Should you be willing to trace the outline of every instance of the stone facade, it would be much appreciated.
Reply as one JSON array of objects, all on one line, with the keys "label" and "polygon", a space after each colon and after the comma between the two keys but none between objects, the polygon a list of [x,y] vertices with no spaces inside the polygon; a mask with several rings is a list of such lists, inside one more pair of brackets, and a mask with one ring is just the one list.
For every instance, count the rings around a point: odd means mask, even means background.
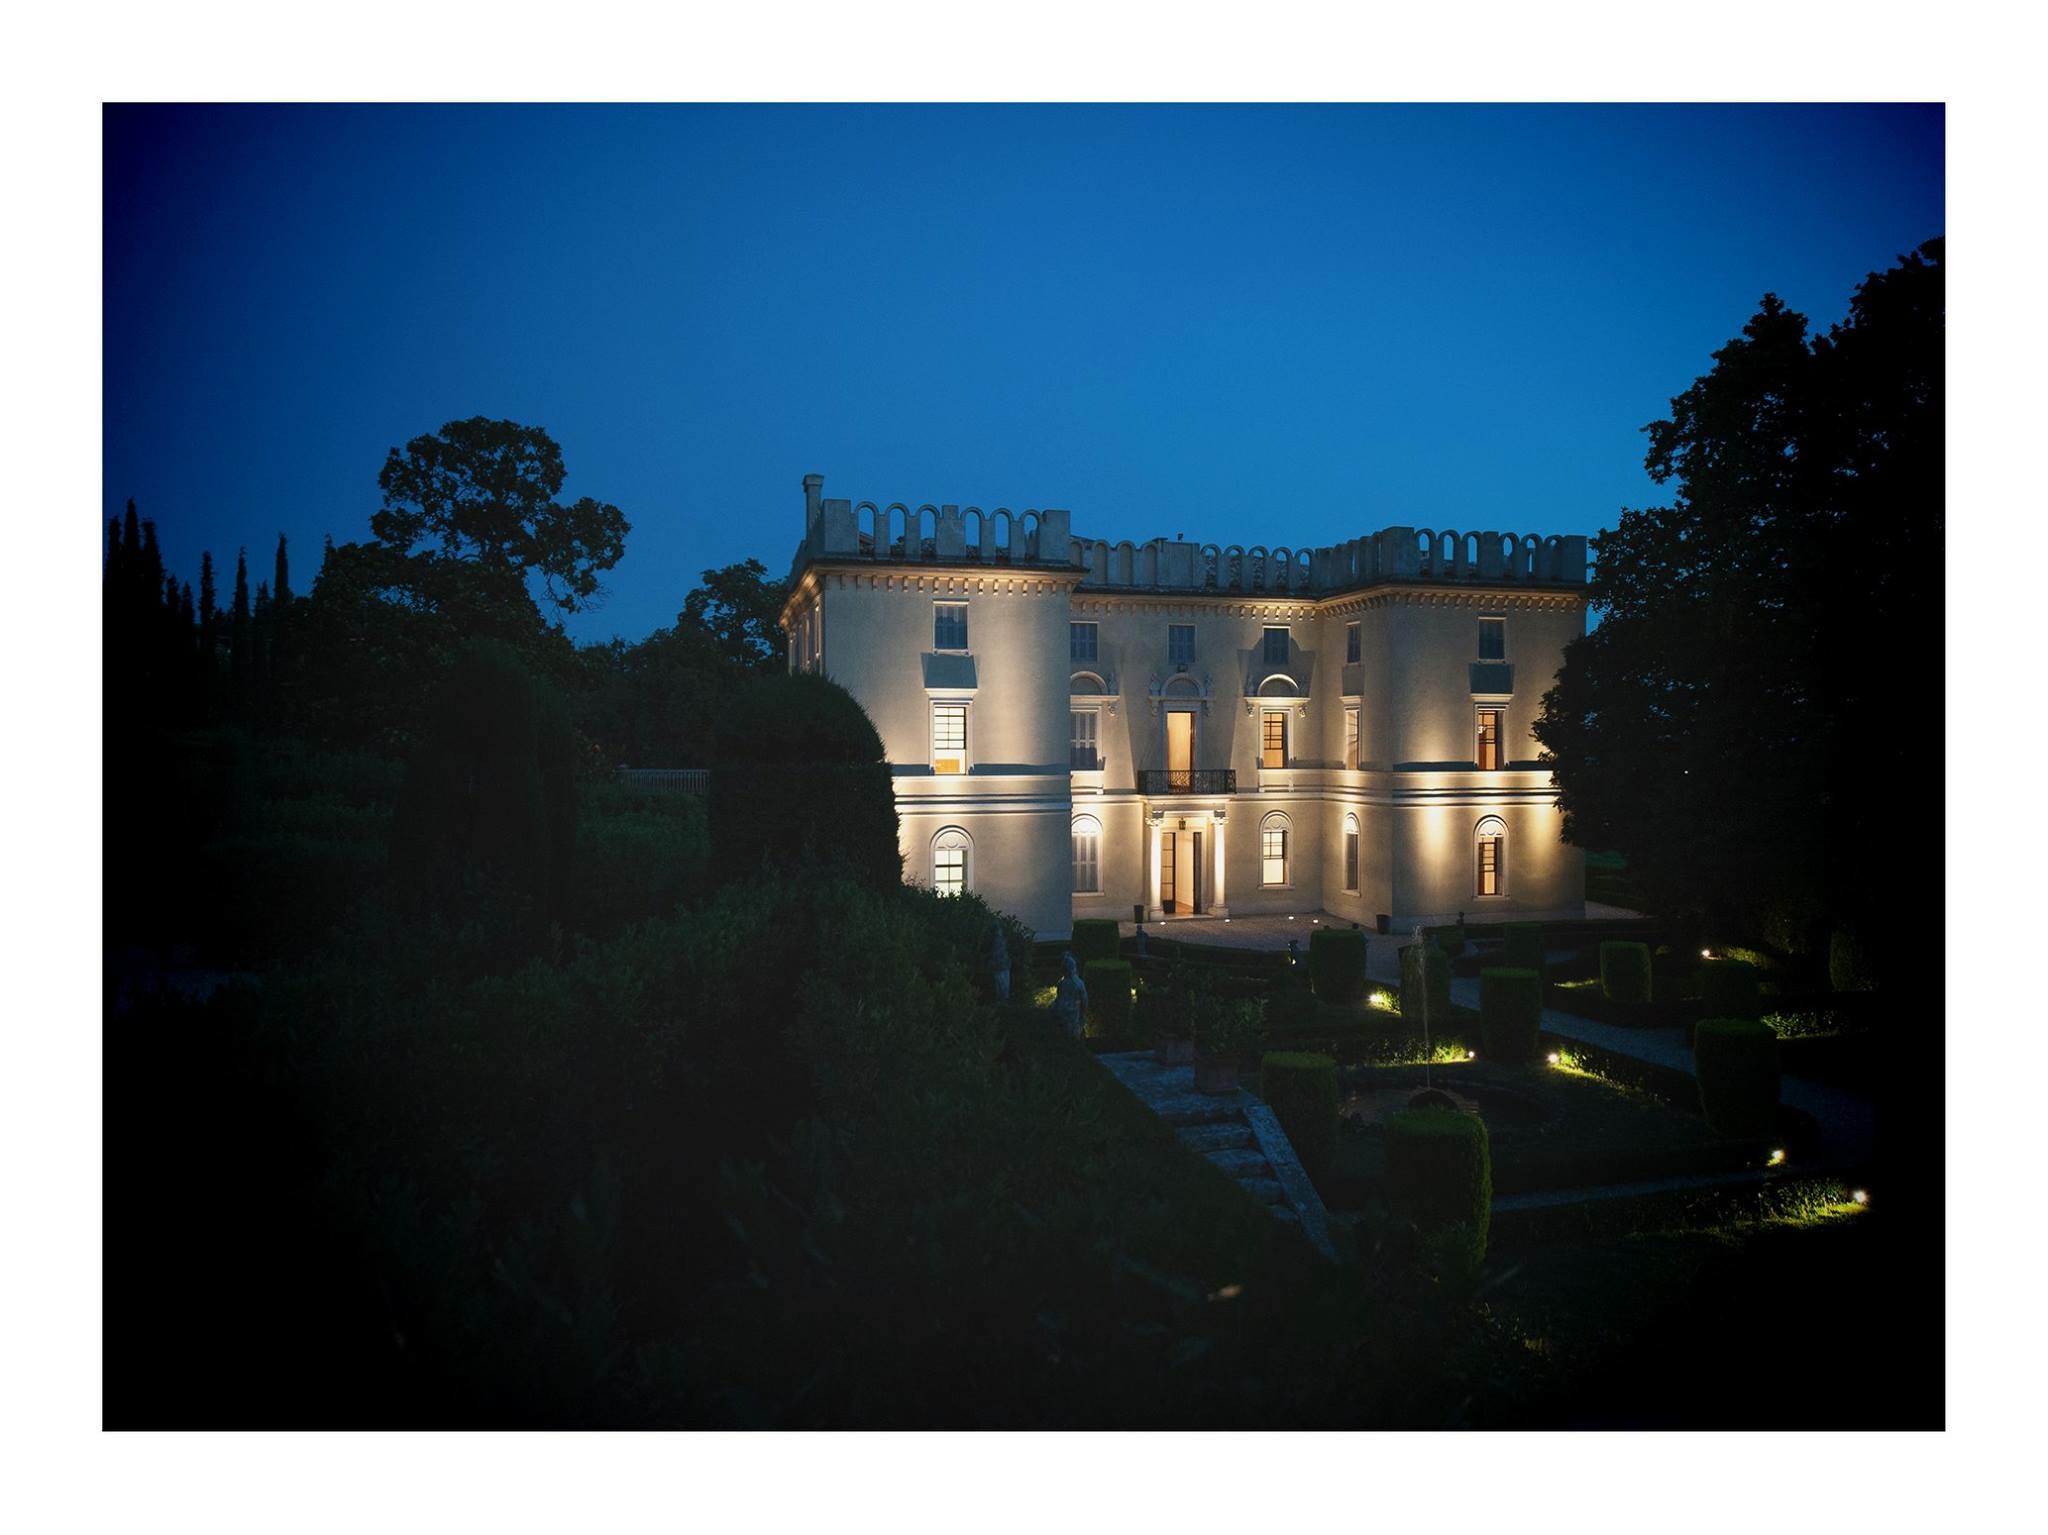
[{"label": "stone facade", "polygon": [[1466,913],[1475,922],[1510,913],[1583,910],[1582,859],[1562,841],[1552,787],[1529,733],[1568,642],[1584,631],[1585,539],[1399,528],[1318,548],[1107,542],[1072,535],[1069,512],[826,500],[813,474],[784,619],[792,669],[821,671],[849,689],[872,717],[894,769],[906,879],[973,889],[1051,938],[1067,935],[1076,916],[1170,918],[1320,909],[1370,926]]}]

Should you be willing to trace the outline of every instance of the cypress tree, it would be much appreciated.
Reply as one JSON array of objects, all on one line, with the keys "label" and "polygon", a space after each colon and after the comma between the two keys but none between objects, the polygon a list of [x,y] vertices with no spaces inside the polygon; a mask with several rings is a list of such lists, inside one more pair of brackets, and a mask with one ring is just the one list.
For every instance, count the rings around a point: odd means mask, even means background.
[{"label": "cypress tree", "polygon": [[250,603],[245,550],[238,550],[238,554],[230,629],[230,711],[237,715],[246,713],[249,700],[250,668]]},{"label": "cypress tree", "polygon": [[216,589],[211,553],[207,550],[202,556],[198,609],[198,635],[200,706],[201,720],[210,724],[215,712],[217,624]]},{"label": "cypress tree", "polygon": [[267,581],[258,583],[251,624],[250,665],[250,688],[252,711],[258,718],[267,714],[270,697],[271,669],[271,650],[273,607]]},{"label": "cypress tree", "polygon": [[281,605],[289,603],[292,596],[289,581],[286,536],[280,533],[275,558],[273,590],[275,601]]}]

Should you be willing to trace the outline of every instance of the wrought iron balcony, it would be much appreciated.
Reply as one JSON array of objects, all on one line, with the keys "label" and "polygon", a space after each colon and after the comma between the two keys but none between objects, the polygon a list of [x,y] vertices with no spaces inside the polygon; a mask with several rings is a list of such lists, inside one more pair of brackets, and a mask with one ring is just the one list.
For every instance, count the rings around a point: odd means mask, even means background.
[{"label": "wrought iron balcony", "polygon": [[1139,770],[1137,774],[1137,791],[1147,795],[1232,794],[1236,792],[1235,770],[1229,769],[1186,769],[1182,770]]}]

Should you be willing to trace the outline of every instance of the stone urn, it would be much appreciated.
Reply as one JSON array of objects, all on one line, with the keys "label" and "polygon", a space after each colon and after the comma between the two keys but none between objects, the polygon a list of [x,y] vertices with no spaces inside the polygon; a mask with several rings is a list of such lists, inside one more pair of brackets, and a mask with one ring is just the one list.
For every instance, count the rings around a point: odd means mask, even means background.
[{"label": "stone urn", "polygon": [[1235,1055],[1197,1055],[1194,1061],[1194,1084],[1197,1092],[1214,1095],[1226,1095],[1238,1090],[1239,1063]]},{"label": "stone urn", "polygon": [[1162,1066],[1178,1066],[1194,1064],[1197,1058],[1195,1044],[1191,1037],[1161,1035],[1156,1037],[1154,1051],[1156,1063]]}]

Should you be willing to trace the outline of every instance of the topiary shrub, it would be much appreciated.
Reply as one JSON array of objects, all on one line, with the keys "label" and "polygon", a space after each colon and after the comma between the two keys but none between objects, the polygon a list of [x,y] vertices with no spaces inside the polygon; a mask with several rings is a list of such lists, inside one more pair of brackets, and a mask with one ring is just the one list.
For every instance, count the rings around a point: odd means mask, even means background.
[{"label": "topiary shrub", "polygon": [[1762,1017],[1761,995],[1755,968],[1741,961],[1724,958],[1702,961],[1699,976],[1703,1015],[1711,1018],[1754,1019]]},{"label": "topiary shrub", "polygon": [[1488,967],[1480,972],[1481,1009],[1481,1053],[1487,1060],[1521,1064],[1534,1058],[1541,1034],[1542,982],[1538,972],[1528,968]]},{"label": "topiary shrub", "polygon": [[1622,1003],[1648,1002],[1651,997],[1651,955],[1647,945],[1639,942],[1609,940],[1599,945],[1599,967],[1603,994],[1607,1000]]},{"label": "topiary shrub", "polygon": [[1139,1024],[1132,994],[1132,967],[1129,962],[1115,959],[1090,960],[1081,968],[1088,995],[1087,1037],[1115,1044],[1137,1044]]},{"label": "topiary shrub", "polygon": [[1466,935],[1463,926],[1453,924],[1424,930],[1424,940],[1438,948],[1448,960],[1455,961],[1461,956],[1465,947]]},{"label": "topiary shrub", "polygon": [[1829,934],[1829,978],[1831,990],[1838,993],[1872,989],[1866,953],[1857,935],[1847,928],[1835,928]]},{"label": "topiary shrub", "polygon": [[1315,997],[1327,1003],[1352,1004],[1363,998],[1367,983],[1367,939],[1361,930],[1319,928],[1311,933],[1309,949],[1309,969]]},{"label": "topiary shrub", "polygon": [[1431,1087],[1418,1090],[1409,1097],[1407,1106],[1412,1109],[1427,1108],[1439,1108],[1452,1111],[1459,1111],[1460,1107],[1456,1100],[1445,1091]]},{"label": "topiary shrub", "polygon": [[1541,979],[1546,974],[1546,955],[1544,933],[1540,924],[1528,923],[1510,923],[1504,925],[1501,963],[1504,967],[1533,970]]},{"label": "topiary shrub", "polygon": [[1259,1095],[1273,1111],[1310,1179],[1320,1186],[1325,1182],[1334,1156],[1338,1121],[1338,1095],[1335,1060],[1324,1054],[1283,1052],[1264,1055],[1260,1068]]},{"label": "topiary shrub", "polygon": [[1703,1113],[1716,1133],[1728,1138],[1761,1139],[1773,1133],[1779,1097],[1779,1048],[1776,1033],[1760,1020],[1711,1018],[1700,1021],[1695,1033],[1695,1067]]},{"label": "topiary shrub", "polygon": [[1489,1142],[1485,1125],[1477,1116],[1437,1107],[1396,1110],[1385,1122],[1385,1151],[1389,1183],[1396,1210],[1426,1239],[1445,1239],[1463,1251],[1475,1268],[1483,1262],[1487,1245],[1492,1189]]},{"label": "topiary shrub", "polygon": [[1120,928],[1114,919],[1085,918],[1074,920],[1071,948],[1077,960],[1084,965],[1093,960],[1113,960],[1119,957]]},{"label": "topiary shrub", "polygon": [[1401,1013],[1411,1027],[1419,1028],[1423,1015],[1425,978],[1427,983],[1428,1016],[1433,1025],[1441,1026],[1449,1021],[1449,998],[1450,966],[1448,958],[1436,946],[1410,944],[1399,949],[1401,984]]},{"label": "topiary shrub", "polygon": [[1321,1021],[1321,1004],[1312,992],[1298,987],[1282,987],[1265,996],[1265,1021],[1269,1030],[1276,1033],[1314,1029]]},{"label": "topiary shrub", "polygon": [[780,673],[751,677],[732,697],[721,716],[709,778],[708,813],[714,875],[723,882],[765,872],[787,880],[795,869],[828,864],[871,886],[894,888],[903,881],[892,773],[874,726],[851,693],[818,673]]}]

